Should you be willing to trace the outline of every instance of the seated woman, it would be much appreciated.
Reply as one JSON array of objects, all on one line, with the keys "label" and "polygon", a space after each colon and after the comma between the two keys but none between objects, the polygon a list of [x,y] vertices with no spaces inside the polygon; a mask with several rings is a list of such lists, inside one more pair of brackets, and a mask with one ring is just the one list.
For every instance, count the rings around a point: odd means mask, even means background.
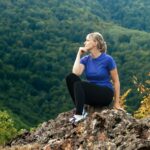
[{"label": "seated woman", "polygon": [[[93,106],[108,106],[112,101],[114,96],[114,108],[119,109],[120,109],[119,99],[120,95],[120,84],[117,69],[116,64],[114,60],[110,55],[106,54],[107,47],[102,35],[98,32],[94,32],[87,35],[86,40],[84,43],[84,47],[80,47],[79,49],[73,66],[72,73],[67,76],[66,79],[67,86],[71,97],[74,103],[76,108],[76,112],[72,118],[69,120],[73,123],[80,121],[80,120],[85,118],[86,114],[84,112],[84,104],[90,105]],[[84,71],[87,81],[82,81],[79,77]],[[89,54],[81,58],[82,53],[83,54],[87,52],[89,52]],[[113,86],[111,80],[111,78],[113,82]]]}]

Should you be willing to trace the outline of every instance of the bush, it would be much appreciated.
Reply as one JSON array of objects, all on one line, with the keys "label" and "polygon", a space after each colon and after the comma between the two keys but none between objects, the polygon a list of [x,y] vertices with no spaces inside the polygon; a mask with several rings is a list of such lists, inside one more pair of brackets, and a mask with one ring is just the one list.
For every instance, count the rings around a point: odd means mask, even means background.
[{"label": "bush", "polygon": [[15,136],[16,136],[17,132],[16,128],[14,127],[14,123],[9,114],[5,111],[0,111],[0,145],[5,145],[6,142],[11,139]]}]

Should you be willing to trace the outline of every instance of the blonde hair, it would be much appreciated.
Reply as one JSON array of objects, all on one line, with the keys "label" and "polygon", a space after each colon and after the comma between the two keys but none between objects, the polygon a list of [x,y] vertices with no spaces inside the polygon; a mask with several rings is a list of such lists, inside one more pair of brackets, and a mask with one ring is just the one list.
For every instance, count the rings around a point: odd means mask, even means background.
[{"label": "blonde hair", "polygon": [[98,32],[91,32],[93,33],[89,33],[87,36],[87,37],[91,37],[93,40],[97,42],[97,48],[101,51],[99,52],[103,52],[102,53],[107,51],[107,45],[102,35],[103,34],[101,34]]}]

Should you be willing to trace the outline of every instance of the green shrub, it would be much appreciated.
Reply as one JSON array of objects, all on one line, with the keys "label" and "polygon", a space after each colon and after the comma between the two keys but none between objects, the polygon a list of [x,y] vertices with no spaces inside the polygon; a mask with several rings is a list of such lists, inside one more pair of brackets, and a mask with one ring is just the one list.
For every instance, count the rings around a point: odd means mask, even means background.
[{"label": "green shrub", "polygon": [[17,131],[15,127],[14,128],[14,123],[12,119],[9,114],[5,111],[0,111],[0,145],[5,145],[6,142],[12,138],[17,134]]}]

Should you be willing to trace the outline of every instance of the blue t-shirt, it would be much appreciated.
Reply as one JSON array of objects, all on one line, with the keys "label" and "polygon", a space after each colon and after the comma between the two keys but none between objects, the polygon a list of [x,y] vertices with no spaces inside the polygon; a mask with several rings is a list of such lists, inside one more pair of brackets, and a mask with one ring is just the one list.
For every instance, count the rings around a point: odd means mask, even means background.
[{"label": "blue t-shirt", "polygon": [[110,71],[114,69],[115,67],[116,69],[116,64],[113,58],[109,55],[105,53],[102,53],[99,57],[95,58],[92,58],[91,55],[87,55],[81,58],[80,63],[84,65],[85,67],[85,75],[87,79],[90,83],[93,83],[97,85],[102,86],[108,87],[113,90],[113,87],[111,81]]}]

